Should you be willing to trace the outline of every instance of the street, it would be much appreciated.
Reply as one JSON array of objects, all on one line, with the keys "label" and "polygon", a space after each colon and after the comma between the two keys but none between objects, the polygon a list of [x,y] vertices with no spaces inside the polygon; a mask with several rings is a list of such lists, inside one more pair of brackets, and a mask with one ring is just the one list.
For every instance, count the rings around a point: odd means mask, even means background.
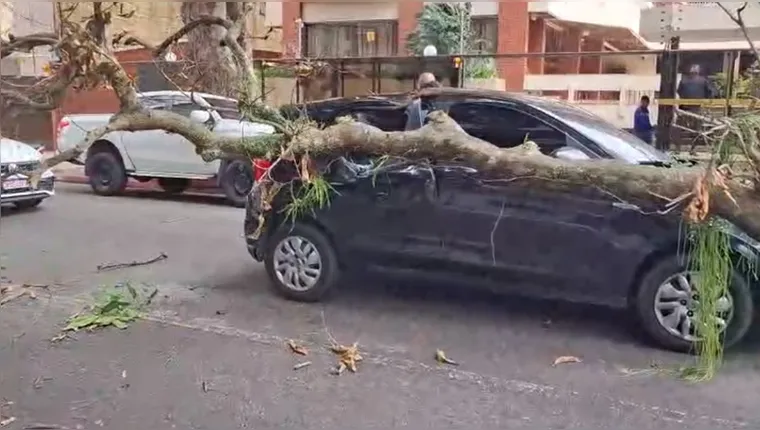
[{"label": "street", "polygon": [[[159,193],[142,192],[111,198],[93,196],[87,186],[60,184],[57,195],[32,211],[3,210],[0,226],[0,260],[7,282],[51,285],[34,300],[25,296],[1,306],[0,377],[0,415],[17,419],[6,428],[211,429],[251,428],[262,429],[498,429],[713,429],[760,428],[760,358],[760,335],[752,332],[750,341],[728,354],[726,366],[712,383],[687,383],[669,371],[688,363],[690,357],[661,351],[642,343],[622,312],[586,306],[539,302],[457,290],[356,278],[324,303],[307,305],[285,301],[270,291],[263,266],[248,257],[242,235],[243,210],[224,205],[221,199],[198,196],[167,197]],[[91,301],[90,296],[105,286],[127,281],[155,285],[159,292],[148,317],[123,330],[109,329],[77,333],[70,339],[51,344],[68,317]],[[330,375],[337,358],[324,347],[332,337],[347,345],[357,342],[365,358],[356,374]],[[98,273],[97,265],[152,259],[163,252],[169,259],[153,264]],[[291,338],[303,343],[311,351],[307,358],[295,356],[285,344]],[[440,348],[460,366],[438,365],[433,358]],[[580,363],[552,365],[561,356],[579,357]],[[297,371],[293,366],[308,359],[313,364]]]}]

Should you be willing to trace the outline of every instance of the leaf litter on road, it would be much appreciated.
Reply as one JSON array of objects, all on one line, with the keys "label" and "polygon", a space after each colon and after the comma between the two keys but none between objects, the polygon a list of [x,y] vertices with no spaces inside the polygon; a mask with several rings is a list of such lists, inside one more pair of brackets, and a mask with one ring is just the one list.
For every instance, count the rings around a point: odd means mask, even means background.
[{"label": "leaf litter on road", "polygon": [[446,356],[445,352],[440,349],[436,351],[435,358],[438,363],[450,365],[454,366],[458,366],[460,364],[450,359]]},{"label": "leaf litter on road", "polygon": [[128,283],[105,290],[97,299],[95,303],[83,311],[72,316],[64,329],[64,333],[82,330],[92,330],[111,326],[120,329],[125,329],[131,323],[143,316],[145,310],[156,296],[158,291],[155,287],[150,288],[144,285],[139,288]]},{"label": "leaf litter on road", "polygon": [[332,372],[336,375],[340,375],[348,370],[355,374],[358,371],[357,364],[364,360],[359,351],[358,343],[354,343],[353,345],[348,347],[343,345],[335,344],[331,347],[331,351],[338,356],[339,362],[337,368]]},{"label": "leaf litter on road", "polygon": [[37,299],[36,289],[42,289],[46,290],[49,289],[49,285],[25,284],[14,284],[12,285],[4,285],[0,287],[0,306],[4,305],[28,295],[29,299]]},{"label": "leaf litter on road", "polygon": [[553,364],[554,367],[564,364],[569,364],[580,363],[583,361],[579,358],[574,356],[562,356],[560,357],[556,358]]},{"label": "leaf litter on road", "polygon": [[291,351],[295,354],[303,356],[307,356],[308,355],[308,351],[304,346],[300,345],[293,340],[291,339],[292,340],[288,340],[287,345]]}]

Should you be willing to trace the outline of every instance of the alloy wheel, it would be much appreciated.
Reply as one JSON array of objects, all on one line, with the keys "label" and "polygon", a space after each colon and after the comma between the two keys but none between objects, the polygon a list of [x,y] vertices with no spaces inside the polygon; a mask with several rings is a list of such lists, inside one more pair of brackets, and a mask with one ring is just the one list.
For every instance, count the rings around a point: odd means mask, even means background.
[{"label": "alloy wheel", "polygon": [[[694,342],[700,339],[698,331],[699,319],[698,315],[700,298],[696,274],[689,272],[682,272],[670,277],[660,285],[655,296],[654,307],[655,314],[660,325],[672,335],[689,342]],[[732,297],[728,293],[717,300],[716,313],[713,317],[714,324],[718,327],[720,334],[724,332],[730,323],[733,316],[734,309]]]},{"label": "alloy wheel", "polygon": [[316,285],[322,274],[322,261],[321,256],[316,246],[308,240],[299,236],[289,236],[284,239],[276,246],[273,258],[273,265],[276,276],[280,283],[290,289],[297,291],[308,291]]}]

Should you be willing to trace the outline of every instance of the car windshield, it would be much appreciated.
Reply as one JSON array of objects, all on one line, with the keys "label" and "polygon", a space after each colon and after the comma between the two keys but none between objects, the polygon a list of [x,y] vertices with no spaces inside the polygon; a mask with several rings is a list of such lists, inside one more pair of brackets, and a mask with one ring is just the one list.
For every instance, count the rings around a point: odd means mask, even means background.
[{"label": "car windshield", "polygon": [[537,98],[531,98],[529,104],[561,121],[587,137],[614,156],[619,159],[635,163],[660,162],[672,161],[667,154],[653,147],[632,134],[618,128],[600,117],[580,108],[564,103]]},{"label": "car windshield", "polygon": [[230,119],[237,120],[241,119],[241,114],[238,107],[238,102],[235,100],[221,98],[211,97],[205,97],[204,99],[217,111],[222,118],[226,119]]}]

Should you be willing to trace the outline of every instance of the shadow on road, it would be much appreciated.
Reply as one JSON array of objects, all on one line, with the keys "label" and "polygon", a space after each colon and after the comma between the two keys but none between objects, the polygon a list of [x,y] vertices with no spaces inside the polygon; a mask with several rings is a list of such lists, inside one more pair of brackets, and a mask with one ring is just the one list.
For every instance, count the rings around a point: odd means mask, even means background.
[{"label": "shadow on road", "polygon": [[[183,194],[173,195],[157,190],[142,190],[128,189],[118,196],[108,197],[99,197],[104,199],[109,198],[113,199],[122,198],[127,198],[153,200],[157,200],[173,202],[201,204],[232,207],[221,194],[215,194],[213,188],[203,192],[189,191]],[[68,184],[64,187],[61,187],[61,191],[65,191],[67,193],[85,195],[91,195],[96,197],[89,187],[84,185]]]}]

